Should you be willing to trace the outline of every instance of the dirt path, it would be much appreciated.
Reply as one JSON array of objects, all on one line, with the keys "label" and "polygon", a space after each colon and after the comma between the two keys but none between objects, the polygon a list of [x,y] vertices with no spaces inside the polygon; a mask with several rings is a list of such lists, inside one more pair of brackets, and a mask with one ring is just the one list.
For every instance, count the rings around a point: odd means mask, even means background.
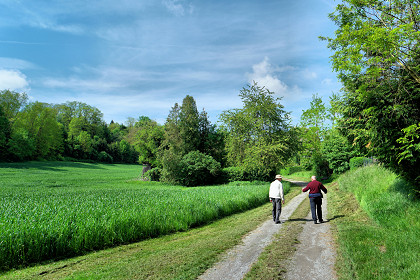
[{"label": "dirt path", "polygon": [[[245,274],[250,270],[251,266],[258,258],[260,254],[266,246],[270,244],[274,234],[278,232],[282,226],[282,224],[274,224],[271,219],[262,224],[262,225],[255,230],[251,232],[243,239],[243,243],[238,245],[227,252],[225,256],[221,261],[201,275],[198,279],[204,280],[229,279],[229,280],[242,279]],[[287,205],[283,207],[280,219],[282,221],[286,221],[303,200],[308,197],[306,193],[301,193],[290,201]]]},{"label": "dirt path", "polygon": [[[315,225],[308,214],[307,221],[299,238],[301,243],[298,248],[295,255],[290,263],[286,279],[320,279],[327,280],[336,278],[333,268],[335,261],[335,253],[329,226],[327,219],[327,200],[325,196],[323,203],[323,214],[325,223]],[[282,224],[276,224],[270,219],[255,230],[251,232],[243,239],[243,243],[238,245],[227,252],[223,259],[208,270],[197,279],[205,280],[230,279],[228,280],[242,279],[245,274],[249,271],[252,265],[257,259],[266,246],[272,242],[273,235],[277,233],[281,228]],[[287,205],[283,207],[281,215],[281,221],[287,220],[303,200],[307,198],[307,193],[301,193],[292,199]],[[302,186],[308,184],[304,182],[292,181],[290,182]]]},{"label": "dirt path", "polygon": [[328,220],[326,219],[327,215],[327,195],[325,195],[323,199],[323,203],[322,207],[324,220],[325,222],[321,224],[314,224],[311,217],[311,213],[305,218],[309,221],[305,225],[303,230],[299,237],[300,243],[295,254],[290,263],[285,278],[288,280],[293,280],[308,279],[315,280],[319,279],[326,280],[330,280],[337,279],[334,269],[335,259],[336,254]]}]

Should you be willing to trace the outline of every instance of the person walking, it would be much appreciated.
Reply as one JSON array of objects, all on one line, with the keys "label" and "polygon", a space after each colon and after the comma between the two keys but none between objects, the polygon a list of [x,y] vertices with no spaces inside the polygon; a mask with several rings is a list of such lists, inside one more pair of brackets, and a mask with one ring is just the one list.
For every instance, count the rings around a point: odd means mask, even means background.
[{"label": "person walking", "polygon": [[283,187],[281,182],[282,180],[282,176],[280,175],[276,175],[274,180],[270,185],[269,194],[270,202],[272,202],[273,207],[272,212],[273,216],[273,220],[276,224],[280,224],[281,223],[280,218],[280,216],[282,208],[282,204],[284,204],[284,196]]},{"label": "person walking", "polygon": [[321,224],[323,222],[322,213],[322,198],[323,196],[321,190],[326,194],[327,193],[327,189],[323,185],[322,183],[316,180],[316,176],[312,176],[311,181],[306,187],[302,188],[302,191],[305,192],[309,190],[309,194],[310,206],[312,215],[312,219],[314,222],[316,225],[318,220]]}]

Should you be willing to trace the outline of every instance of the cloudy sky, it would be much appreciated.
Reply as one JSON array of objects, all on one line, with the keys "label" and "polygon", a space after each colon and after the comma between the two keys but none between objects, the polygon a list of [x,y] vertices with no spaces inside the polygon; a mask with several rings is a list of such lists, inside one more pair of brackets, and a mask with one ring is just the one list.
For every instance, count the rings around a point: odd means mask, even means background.
[{"label": "cloudy sky", "polygon": [[338,93],[340,85],[331,69],[329,57],[331,53],[317,36],[332,35],[336,27],[327,17],[338,2],[331,0],[157,0],[71,0],[0,0],[0,90],[9,89],[18,92],[26,92],[32,101],[60,104],[69,101],[79,101],[98,108],[104,115],[104,120],[123,123],[130,117],[147,116],[163,124],[172,106],[177,102],[181,104],[184,97],[189,94],[195,98],[199,112],[203,109],[208,112],[212,123],[216,123],[221,112],[225,110],[243,107],[238,94],[241,89],[254,81],[283,98],[281,102],[291,114],[293,123],[298,123],[302,110],[308,109],[313,94],[318,94],[326,103],[332,92]]}]

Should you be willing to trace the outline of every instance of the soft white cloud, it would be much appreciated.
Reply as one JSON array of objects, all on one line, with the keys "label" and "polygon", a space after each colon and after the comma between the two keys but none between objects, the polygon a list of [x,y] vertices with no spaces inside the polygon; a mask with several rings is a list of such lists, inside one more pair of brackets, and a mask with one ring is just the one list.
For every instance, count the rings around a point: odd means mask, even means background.
[{"label": "soft white cloud", "polygon": [[28,87],[28,82],[26,77],[24,74],[17,70],[8,70],[0,69],[0,90],[8,89],[11,90],[22,90]]},{"label": "soft white cloud", "polygon": [[323,85],[332,85],[333,81],[332,83],[332,79],[328,78],[325,78],[322,82]]},{"label": "soft white cloud", "polygon": [[163,4],[169,11],[170,12],[176,16],[184,16],[186,13],[191,14],[193,13],[193,6],[190,4],[188,4],[181,0],[164,0],[163,3]]},{"label": "soft white cloud", "polygon": [[32,69],[36,68],[36,66],[30,62],[24,60],[12,58],[2,57],[0,57],[0,65],[5,69],[17,69],[21,70],[26,69]]},{"label": "soft white cloud", "polygon": [[263,86],[269,90],[277,94],[282,96],[286,94],[288,90],[288,86],[276,76],[275,71],[276,73],[276,69],[270,64],[269,60],[266,56],[263,61],[260,63],[253,65],[253,72],[248,75],[248,82],[251,83],[254,81],[258,83],[259,86]]}]

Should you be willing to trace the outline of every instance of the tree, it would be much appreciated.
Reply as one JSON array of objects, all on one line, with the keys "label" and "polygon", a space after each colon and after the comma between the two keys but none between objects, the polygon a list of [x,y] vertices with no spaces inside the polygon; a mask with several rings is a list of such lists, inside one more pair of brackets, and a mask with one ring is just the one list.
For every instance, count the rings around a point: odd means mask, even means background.
[{"label": "tree", "polygon": [[179,135],[181,139],[182,147],[181,147],[183,155],[190,153],[189,152],[198,150],[200,143],[200,121],[198,112],[195,100],[192,96],[187,95],[184,99],[179,113]]},{"label": "tree", "polygon": [[420,51],[419,47],[420,31],[420,5],[411,0],[382,1],[378,0],[344,0],[329,17],[339,26],[333,38],[323,38],[329,41],[328,45],[334,52],[332,59],[333,69],[338,72],[338,76],[344,85],[344,96],[343,117],[339,123],[339,129],[359,152],[375,156],[387,166],[410,179],[415,180],[419,174],[414,174],[411,170],[418,170],[419,160],[408,159],[403,156],[411,144],[417,144],[420,139],[413,139],[409,146],[404,146],[403,140],[396,141],[410,135],[409,128],[420,123],[420,111],[418,105],[420,101]]},{"label": "tree", "polygon": [[244,103],[243,108],[224,111],[220,117],[223,129],[226,131],[226,146],[228,163],[232,166],[239,166],[244,168],[251,175],[253,179],[270,177],[279,168],[286,164],[295,151],[298,142],[291,132],[289,124],[290,120],[288,113],[284,111],[284,106],[280,104],[281,98],[275,98],[274,93],[263,87],[259,87],[255,81],[253,85],[249,85],[241,90],[239,95]]},{"label": "tree", "polygon": [[3,107],[1,105],[0,107],[0,161],[7,159],[8,149],[8,140],[9,142],[11,132],[9,120],[8,120],[3,111]]},{"label": "tree", "polygon": [[[301,164],[307,169],[316,169],[316,164],[320,164],[325,165],[324,163],[325,161],[321,152],[321,144],[325,137],[326,129],[325,121],[327,117],[326,113],[327,111],[325,105],[320,97],[316,94],[312,96],[310,104],[310,108],[306,110],[303,110],[301,117],[301,126],[302,140],[303,148],[301,154]],[[322,174],[322,176],[326,176],[329,174]]]},{"label": "tree", "polygon": [[158,157],[158,150],[163,140],[164,134],[164,128],[155,121],[148,118],[146,119],[140,119],[136,126],[138,129],[135,137],[134,148],[138,151],[139,155],[138,162],[145,164],[149,164],[153,167],[161,167],[161,163]]},{"label": "tree", "polygon": [[9,121],[11,123],[13,123],[16,117],[20,110],[24,108],[27,103],[28,99],[27,95],[25,93],[21,93],[13,92],[9,90],[2,90],[4,91],[0,91],[0,106],[2,107],[4,115]]},{"label": "tree", "polygon": [[49,104],[38,102],[34,102],[27,105],[23,111],[19,112],[13,125],[13,130],[26,130],[29,138],[33,139],[35,146],[35,152],[34,157],[46,158],[55,157],[55,155],[59,153],[63,144],[62,130],[56,119],[57,111]]},{"label": "tree", "polygon": [[337,5],[335,13],[330,14],[330,19],[334,21],[338,27],[334,38],[320,37],[329,42],[327,46],[335,52],[332,57],[333,69],[338,72],[340,79],[345,83],[354,79],[362,79],[364,83],[374,84],[377,78],[393,79],[396,69],[403,69],[420,85],[420,76],[409,62],[419,53],[420,25],[420,4],[412,0],[397,0],[393,1],[375,0],[342,0],[343,4]]}]

